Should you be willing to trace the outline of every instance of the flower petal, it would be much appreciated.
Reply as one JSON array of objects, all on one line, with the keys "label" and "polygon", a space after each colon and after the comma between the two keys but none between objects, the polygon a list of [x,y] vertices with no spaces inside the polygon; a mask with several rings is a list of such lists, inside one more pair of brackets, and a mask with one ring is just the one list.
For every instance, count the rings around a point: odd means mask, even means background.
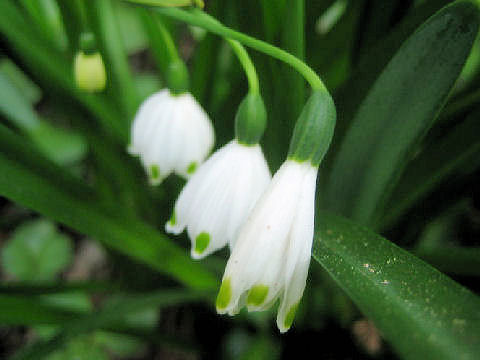
[{"label": "flower petal", "polygon": [[271,269],[268,273],[268,283],[260,283],[265,269],[269,267],[272,253],[280,248],[285,247],[294,217],[301,188],[304,169],[296,162],[287,160],[277,172],[273,178],[270,186],[258,201],[251,215],[240,231],[238,238],[225,270],[224,279],[230,279],[232,297],[228,306],[222,309],[217,307],[217,312],[228,312],[235,308],[241,295],[255,285],[264,285],[272,287],[283,263],[276,258],[270,265]]},{"label": "flower petal", "polygon": [[277,325],[281,332],[287,331],[292,324],[297,307],[302,297],[306,282],[310,261],[314,230],[315,193],[317,169],[308,165],[310,167],[305,174],[302,183],[302,190],[295,218],[289,237],[289,244],[288,255],[285,265],[285,288],[277,316]]}]

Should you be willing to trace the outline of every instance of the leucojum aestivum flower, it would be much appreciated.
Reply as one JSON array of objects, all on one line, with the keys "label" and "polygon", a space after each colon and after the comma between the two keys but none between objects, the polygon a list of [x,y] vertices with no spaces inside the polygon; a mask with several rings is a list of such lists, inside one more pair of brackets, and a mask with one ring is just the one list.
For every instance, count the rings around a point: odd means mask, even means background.
[{"label": "leucojum aestivum flower", "polygon": [[244,223],[253,206],[267,186],[271,178],[267,164],[262,151],[258,143],[265,129],[266,111],[262,100],[259,94],[248,94],[240,105],[236,118],[236,138],[215,152],[198,170],[189,180],[179,196],[174,208],[173,215],[166,225],[166,231],[171,233],[178,234],[186,228],[192,244],[191,251],[191,256],[196,259],[202,258],[223,247],[228,243],[233,249],[239,227]]},{"label": "leucojum aestivum flower", "polygon": [[[132,143],[130,151],[140,156],[152,183],[158,183],[172,171],[184,176],[188,174],[189,163],[194,162],[198,168],[185,185],[176,202],[170,220],[164,225],[167,232],[178,234],[186,229],[191,242],[191,257],[200,259],[229,244],[231,254],[226,266],[216,303],[217,313],[234,315],[245,305],[250,312],[268,309],[280,298],[277,325],[281,332],[287,331],[291,326],[305,287],[310,262],[314,225],[316,178],[319,165],[330,144],[336,117],[334,102],[324,87],[313,91],[297,122],[291,142],[288,157],[272,179],[259,142],[265,129],[266,110],[259,92],[258,79],[247,53],[238,43],[230,41],[247,75],[250,91],[240,105],[235,120],[235,139],[216,151],[206,162],[202,163],[213,145],[213,129],[206,115],[187,101],[181,111],[176,109],[175,103],[180,101],[179,95],[165,90],[148,98],[138,112],[132,127]],[[189,116],[178,115],[190,106]]]},{"label": "leucojum aestivum flower", "polygon": [[[213,126],[207,114],[183,85],[176,85],[171,88],[161,90],[148,97],[141,105],[134,119],[131,130],[131,141],[128,151],[133,155],[138,155],[149,177],[151,185],[158,185],[169,175],[173,172],[185,178],[190,177],[209,154],[214,144],[214,133]],[[169,68],[173,84],[188,83],[183,63],[176,62]]]},{"label": "leucojum aestivum flower", "polygon": [[267,309],[279,298],[280,302],[277,318],[277,326],[281,332],[287,331],[291,326],[305,287],[310,261],[314,227],[314,211],[316,179],[318,167],[329,146],[333,133],[336,116],[334,104],[327,91],[315,91],[305,106],[296,125],[290,146],[288,157],[274,176],[272,181],[255,206],[247,221],[240,230],[239,234],[226,267],[216,302],[217,312],[235,315],[245,304],[250,312]]}]

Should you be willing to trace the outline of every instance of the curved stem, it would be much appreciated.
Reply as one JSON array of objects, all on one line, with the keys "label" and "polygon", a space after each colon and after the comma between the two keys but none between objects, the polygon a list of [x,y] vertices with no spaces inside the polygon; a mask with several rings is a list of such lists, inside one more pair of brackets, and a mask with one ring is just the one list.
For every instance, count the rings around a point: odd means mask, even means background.
[{"label": "curved stem", "polygon": [[159,34],[164,43],[170,59],[170,62],[181,60],[172,37],[170,33],[161,20],[158,16],[154,18],[156,23]]},{"label": "curved stem", "polygon": [[297,70],[306,80],[314,90],[320,90],[327,91],[326,87],[316,73],[305,63],[289,53],[279,48],[265,42],[231,29],[225,26],[199,9],[184,10],[177,8],[156,8],[158,12],[172,18],[188,23],[188,24],[201,27],[211,32],[226,38],[230,38],[280,60],[288,64]]},{"label": "curved stem", "polygon": [[226,39],[231,46],[243,68],[247,77],[249,86],[249,92],[257,94],[259,93],[259,82],[257,74],[254,66],[245,48],[237,41],[229,39]]}]

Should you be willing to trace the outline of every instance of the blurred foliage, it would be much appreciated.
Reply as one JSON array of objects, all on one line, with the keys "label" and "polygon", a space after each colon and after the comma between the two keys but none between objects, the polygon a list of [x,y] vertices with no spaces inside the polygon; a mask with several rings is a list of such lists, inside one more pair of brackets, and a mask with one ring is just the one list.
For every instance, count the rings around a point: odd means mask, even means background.
[{"label": "blurred foliage", "polygon": [[[132,117],[141,101],[164,86],[168,60],[158,28],[159,19],[171,34],[190,71],[191,91],[214,121],[218,148],[232,138],[235,112],[247,89],[247,81],[232,51],[221,37],[160,14],[158,10],[117,0],[1,0],[0,7],[0,194],[1,292],[0,297],[1,357],[21,359],[115,359],[119,358],[238,359],[288,359],[298,355],[298,348],[314,349],[320,358],[478,359],[480,355],[479,244],[480,228],[480,60],[479,13],[477,1],[288,0],[205,0],[205,11],[228,27],[277,46],[304,60],[321,76],[336,101],[338,120],[334,140],[319,173],[315,246],[307,287],[292,330],[281,337],[273,327],[273,310],[262,313],[241,313],[232,319],[215,315],[213,300],[229,251],[223,250],[198,263],[189,259],[187,236],[172,240],[161,231],[184,181],[172,176],[156,189],[149,186],[140,162],[126,153]],[[268,113],[268,123],[262,145],[272,171],[276,171],[286,155],[292,129],[309,93],[305,80],[294,69],[258,51],[249,51],[259,75],[261,91]],[[77,90],[73,77],[73,58],[78,49],[80,32],[93,31],[107,68],[107,90],[93,95]],[[87,237],[106,250],[100,255],[82,250]],[[72,275],[78,266],[83,277]]]}]

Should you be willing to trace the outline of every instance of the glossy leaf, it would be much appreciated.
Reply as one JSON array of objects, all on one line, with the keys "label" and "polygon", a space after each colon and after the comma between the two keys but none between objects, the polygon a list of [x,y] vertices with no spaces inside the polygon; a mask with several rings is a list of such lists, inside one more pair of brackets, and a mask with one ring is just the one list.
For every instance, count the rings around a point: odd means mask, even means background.
[{"label": "glossy leaf", "polygon": [[326,193],[328,208],[343,214],[363,223],[374,223],[394,185],[400,172],[405,165],[419,141],[430,127],[444,104],[448,95],[456,80],[469,53],[478,30],[479,20],[479,12],[477,6],[468,1],[460,1],[444,8],[432,17],[405,42],[378,78],[360,107],[340,147],[340,151],[334,160]]},{"label": "glossy leaf", "polygon": [[383,335],[403,359],[479,359],[480,352],[480,299],[469,291],[421,260],[367,229],[348,220],[323,212],[317,216],[316,231],[313,256],[347,293],[365,315],[373,321]]}]

